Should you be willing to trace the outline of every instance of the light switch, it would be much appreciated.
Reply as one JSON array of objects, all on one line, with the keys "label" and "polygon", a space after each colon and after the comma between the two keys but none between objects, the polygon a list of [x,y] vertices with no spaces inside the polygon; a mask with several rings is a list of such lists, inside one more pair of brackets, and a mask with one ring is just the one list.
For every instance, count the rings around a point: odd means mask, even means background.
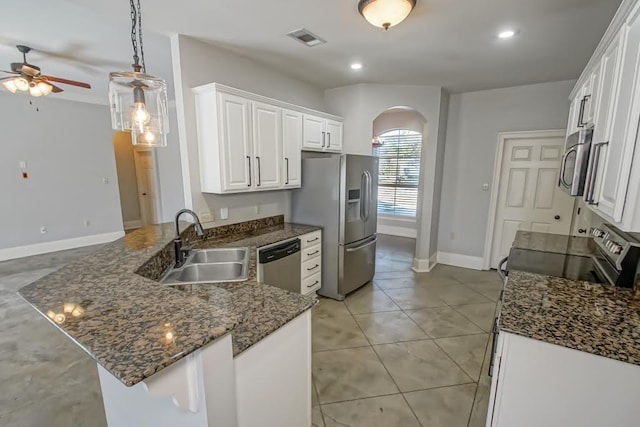
[{"label": "light switch", "polygon": [[225,207],[220,209],[220,219],[224,220],[228,219],[228,208]]},{"label": "light switch", "polygon": [[26,169],[27,165],[26,161],[20,161],[19,163],[19,167],[24,170]]},{"label": "light switch", "polygon": [[102,180],[103,184],[109,184],[109,178],[107,177],[103,177]]}]

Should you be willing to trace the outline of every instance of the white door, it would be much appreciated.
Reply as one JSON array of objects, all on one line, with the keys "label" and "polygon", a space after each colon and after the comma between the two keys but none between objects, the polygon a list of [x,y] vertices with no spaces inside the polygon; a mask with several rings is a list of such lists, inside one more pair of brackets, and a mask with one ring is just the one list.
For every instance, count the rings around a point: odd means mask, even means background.
[{"label": "white door", "polygon": [[254,177],[251,171],[254,162],[252,156],[250,117],[250,101],[240,97],[220,92],[218,100],[220,133],[220,138],[224,161],[220,162],[224,172],[223,191],[249,191],[254,184]]},{"label": "white door", "polygon": [[331,120],[326,120],[326,134],[327,132],[326,141],[326,149],[329,150],[338,152],[342,151],[343,127],[343,123]]},{"label": "white door", "polygon": [[252,113],[253,123],[254,151],[255,165],[254,169],[255,177],[255,185],[256,189],[266,189],[279,188],[281,184],[282,133],[282,122],[281,109],[270,105],[257,102],[253,102]]},{"label": "white door", "polygon": [[290,188],[297,188],[301,186],[301,153],[303,133],[302,129],[303,125],[302,114],[291,110],[283,110],[283,170],[282,181],[285,187]]},{"label": "white door", "polygon": [[500,260],[508,254],[518,230],[551,233],[569,235],[571,227],[574,199],[558,188],[559,169],[565,140],[562,132],[543,132],[516,133],[504,135],[497,198],[497,205],[493,235],[490,265],[494,269]]},{"label": "white door", "polygon": [[304,114],[303,133],[303,149],[322,150],[325,145],[325,120],[318,117]]},{"label": "white door", "polygon": [[153,153],[150,149],[134,149],[134,161],[136,172],[136,178],[138,190],[138,195],[142,225],[144,226],[158,223],[157,200],[157,178],[155,164],[155,159]]}]

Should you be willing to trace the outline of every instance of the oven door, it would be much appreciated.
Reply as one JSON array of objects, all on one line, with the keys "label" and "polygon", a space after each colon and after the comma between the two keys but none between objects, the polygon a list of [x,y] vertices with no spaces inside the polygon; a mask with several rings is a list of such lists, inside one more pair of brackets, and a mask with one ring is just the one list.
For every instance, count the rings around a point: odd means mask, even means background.
[{"label": "oven door", "polygon": [[592,129],[582,130],[571,135],[567,139],[566,146],[566,150],[562,158],[559,176],[559,187],[572,196],[582,196],[584,192],[587,174],[589,156],[591,147]]}]

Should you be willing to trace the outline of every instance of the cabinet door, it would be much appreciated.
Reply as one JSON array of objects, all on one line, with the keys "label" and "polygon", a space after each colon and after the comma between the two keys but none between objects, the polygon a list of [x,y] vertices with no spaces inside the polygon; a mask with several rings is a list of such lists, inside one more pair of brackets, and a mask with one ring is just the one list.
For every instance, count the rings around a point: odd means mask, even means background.
[{"label": "cabinet door", "polygon": [[[615,63],[614,56],[620,56],[619,82],[615,84],[616,76],[614,79],[613,90],[609,91],[612,98],[612,110],[610,114],[610,131],[608,135],[608,144],[600,146],[601,151],[598,169],[598,177],[596,185],[597,195],[594,200],[596,210],[604,214],[616,222],[621,222],[623,214],[638,126],[638,106],[633,103],[636,96],[638,72],[640,65],[639,55],[640,51],[640,13],[637,9],[622,28],[620,36],[615,43],[619,43],[622,47],[623,51],[615,53],[615,48],[610,49],[612,61],[610,67]],[[605,65],[603,77],[609,79],[609,72]],[[593,160],[597,162],[598,154],[595,150]]]},{"label": "cabinet door", "polygon": [[570,106],[569,117],[567,127],[567,136],[572,134],[579,130],[578,125],[578,117],[580,112],[581,106],[581,102],[582,98],[580,90],[571,102]]},{"label": "cabinet door", "polygon": [[282,180],[284,187],[291,188],[299,188],[301,185],[301,154],[303,135],[303,121],[302,114],[294,111],[284,110],[282,115],[283,119],[283,157]]},{"label": "cabinet door", "polygon": [[326,129],[327,137],[325,148],[326,150],[339,152],[342,151],[343,141],[343,123],[331,120],[326,120]]},{"label": "cabinet door", "polygon": [[303,148],[306,149],[320,151],[324,149],[326,136],[325,131],[325,120],[318,117],[304,114],[303,119],[304,119],[303,126]]},{"label": "cabinet door", "polygon": [[590,74],[589,78],[583,89],[583,95],[585,99],[583,115],[583,122],[588,126],[592,126],[595,124],[598,98],[599,97],[600,83],[600,66],[596,66]]},{"label": "cabinet door", "polygon": [[273,189],[281,186],[282,131],[282,110],[274,106],[253,101],[252,105],[254,152],[254,177],[255,175],[254,185],[256,189]]},{"label": "cabinet door", "polygon": [[224,161],[222,165],[223,173],[223,191],[248,191],[252,188],[251,166],[252,150],[250,116],[250,101],[244,98],[220,92],[218,99],[221,148],[222,148]]}]

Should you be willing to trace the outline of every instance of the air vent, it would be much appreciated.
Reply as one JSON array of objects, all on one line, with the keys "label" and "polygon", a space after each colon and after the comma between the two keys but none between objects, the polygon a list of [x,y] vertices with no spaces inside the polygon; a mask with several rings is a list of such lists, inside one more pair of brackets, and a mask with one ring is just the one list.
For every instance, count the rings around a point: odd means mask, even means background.
[{"label": "air vent", "polygon": [[296,30],[289,33],[286,35],[310,47],[320,45],[326,43],[326,41],[317,36],[306,29],[302,28],[303,29]]}]

